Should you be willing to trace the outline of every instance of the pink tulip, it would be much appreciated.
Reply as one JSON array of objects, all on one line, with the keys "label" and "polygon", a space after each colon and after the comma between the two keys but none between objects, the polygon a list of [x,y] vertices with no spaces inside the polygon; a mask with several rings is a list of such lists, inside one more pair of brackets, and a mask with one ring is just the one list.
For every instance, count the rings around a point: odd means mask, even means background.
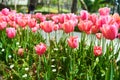
[{"label": "pink tulip", "polygon": [[73,20],[71,20],[64,22],[62,25],[62,27],[65,33],[68,33],[73,32],[75,27],[74,22]]},{"label": "pink tulip", "polygon": [[96,38],[100,40],[102,37],[102,33],[96,33],[95,36],[96,34]]},{"label": "pink tulip", "polygon": [[3,13],[6,17],[9,13],[9,9],[5,8],[3,9],[2,9],[1,13],[2,11],[2,15]]},{"label": "pink tulip", "polygon": [[36,32],[39,28],[39,24],[36,24],[36,26],[30,29],[32,29],[32,32]]},{"label": "pink tulip", "polygon": [[18,51],[18,55],[23,56],[24,50],[23,48],[19,48]]},{"label": "pink tulip", "polygon": [[118,33],[117,37],[120,39],[120,33]]},{"label": "pink tulip", "polygon": [[49,33],[53,31],[54,29],[54,22],[50,21],[45,21],[40,23],[40,28],[46,32]]},{"label": "pink tulip", "polygon": [[12,27],[17,28],[17,25],[15,21],[9,21],[8,24]]},{"label": "pink tulip", "polygon": [[1,17],[3,21],[8,22],[10,21],[9,17],[7,16],[3,16]]},{"label": "pink tulip", "polygon": [[105,24],[112,24],[116,21],[115,20],[112,16],[108,15],[106,16],[100,16],[100,18],[102,25]]},{"label": "pink tulip", "polygon": [[109,15],[110,11],[110,8],[106,7],[102,8],[101,9],[100,7],[99,12],[101,16]]},{"label": "pink tulip", "polygon": [[23,28],[26,27],[27,23],[27,20],[23,18],[18,17],[16,20],[16,23]]},{"label": "pink tulip", "polygon": [[10,20],[15,21],[16,19],[16,13],[10,13],[8,16]]},{"label": "pink tulip", "polygon": [[37,22],[36,19],[33,18],[33,19],[28,20],[28,26],[31,28],[35,27]]},{"label": "pink tulip", "polygon": [[75,14],[71,13],[67,14],[66,13],[65,20],[65,21],[72,20],[75,22],[78,22],[77,16]]},{"label": "pink tulip", "polygon": [[102,55],[102,47],[100,46],[94,46],[93,51],[95,56],[99,56]]},{"label": "pink tulip", "polygon": [[6,28],[6,33],[9,39],[10,38],[14,38],[16,36],[16,32],[15,28]]},{"label": "pink tulip", "polygon": [[58,21],[59,17],[58,15],[54,15],[56,16],[52,16],[52,20],[56,23],[59,23],[59,19]]},{"label": "pink tulip", "polygon": [[94,24],[96,24],[96,22],[98,18],[98,16],[97,15],[93,13],[93,14],[90,15],[89,18],[93,23]]},{"label": "pink tulip", "polygon": [[91,30],[93,23],[90,21],[83,21],[81,20],[78,24],[78,26],[79,30],[87,33],[88,34],[92,33],[91,32]]},{"label": "pink tulip", "polygon": [[65,19],[66,15],[64,14],[59,14],[58,17],[58,22],[60,23],[64,23],[65,21]]},{"label": "pink tulip", "polygon": [[113,17],[119,26],[120,29],[120,17],[118,13],[114,13],[113,16]]},{"label": "pink tulip", "polygon": [[81,10],[80,13],[80,18],[83,20],[88,20],[89,16],[89,13],[85,10]]},{"label": "pink tulip", "polygon": [[91,33],[95,33],[94,34],[98,32],[100,30],[100,26],[94,25],[91,27]]},{"label": "pink tulip", "polygon": [[46,17],[40,13],[36,13],[35,16],[36,18],[40,20],[40,22],[42,22],[46,20]]},{"label": "pink tulip", "polygon": [[69,46],[72,48],[77,48],[78,46],[78,37],[76,36],[71,36],[67,41]]},{"label": "pink tulip", "polygon": [[101,27],[101,31],[103,35],[106,39],[108,39],[112,40],[116,38],[118,33],[118,25],[114,23],[113,25],[104,24],[102,28]]},{"label": "pink tulip", "polygon": [[57,24],[55,24],[54,27],[54,31],[56,31],[60,29],[60,26]]},{"label": "pink tulip", "polygon": [[3,21],[1,21],[0,24],[0,30],[2,30],[6,28],[7,27],[7,23]]},{"label": "pink tulip", "polygon": [[41,43],[37,45],[36,44],[35,49],[36,53],[40,56],[44,54],[47,48],[45,44],[43,43]]}]

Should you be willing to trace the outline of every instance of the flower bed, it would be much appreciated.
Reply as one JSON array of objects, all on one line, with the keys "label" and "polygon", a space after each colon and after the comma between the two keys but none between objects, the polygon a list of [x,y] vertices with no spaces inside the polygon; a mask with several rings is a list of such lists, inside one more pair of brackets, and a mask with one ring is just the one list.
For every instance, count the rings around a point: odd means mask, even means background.
[{"label": "flower bed", "polygon": [[[1,66],[0,71],[0,75],[1,75],[3,79],[12,80],[116,80],[120,79],[120,71],[119,73],[120,67],[119,57],[120,49],[120,32],[119,34],[120,26],[120,17],[116,12],[112,15],[109,14],[110,10],[109,8],[105,7],[106,8],[101,8],[99,9],[99,13],[98,15],[94,13],[91,14],[84,10],[81,11],[79,16],[71,13],[67,14],[50,14],[44,15],[40,13],[32,14],[27,14],[17,13],[16,11],[12,10],[10,11],[6,8],[0,11],[0,65]],[[76,35],[74,30],[76,26],[80,31],[79,35]],[[53,34],[54,32],[54,35],[50,35]]]}]

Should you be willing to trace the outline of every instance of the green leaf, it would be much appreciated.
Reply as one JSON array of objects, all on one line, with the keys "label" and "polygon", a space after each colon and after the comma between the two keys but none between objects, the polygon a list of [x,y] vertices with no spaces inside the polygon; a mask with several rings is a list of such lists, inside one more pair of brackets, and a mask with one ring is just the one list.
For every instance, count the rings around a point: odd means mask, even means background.
[{"label": "green leaf", "polygon": [[110,66],[111,67],[109,67],[105,77],[105,80],[114,80],[113,77],[114,74],[113,73],[114,68],[113,67],[113,63],[111,61]]},{"label": "green leaf", "polygon": [[110,70],[111,68],[110,73],[110,80],[113,80],[113,68],[114,70],[113,65],[111,61],[111,63]]},{"label": "green leaf", "polygon": [[0,48],[2,48],[2,43],[0,41]]}]

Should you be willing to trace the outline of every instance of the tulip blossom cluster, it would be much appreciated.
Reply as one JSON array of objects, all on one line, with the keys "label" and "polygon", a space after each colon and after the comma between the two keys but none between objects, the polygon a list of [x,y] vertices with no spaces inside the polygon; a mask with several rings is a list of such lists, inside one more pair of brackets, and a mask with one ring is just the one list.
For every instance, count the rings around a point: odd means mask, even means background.
[{"label": "tulip blossom cluster", "polygon": [[[22,29],[31,29],[31,31],[35,33],[37,31],[41,29],[42,30],[47,33],[51,33],[51,32],[59,30],[63,30],[66,34],[68,34],[72,32],[74,32],[75,27],[79,27],[77,28],[82,32],[86,33],[87,34],[96,34],[96,36],[99,40],[100,39],[103,37],[110,40],[113,40],[118,37],[119,38],[120,21],[120,17],[119,14],[116,13],[112,15],[110,15],[110,8],[105,7],[98,10],[99,14],[100,15],[94,14],[96,13],[91,14],[87,11],[86,10],[82,10],[80,11],[80,15],[76,15],[71,13],[67,14],[50,14],[44,15],[41,13],[32,14],[28,14],[16,13],[16,11],[12,10],[10,12],[10,10],[6,8],[1,10],[0,15],[0,29],[1,31],[5,29],[6,30],[6,34],[8,38],[15,38],[16,34],[20,31],[17,30]],[[78,44],[78,42],[77,37],[72,36],[69,40],[68,38],[68,45],[72,48],[77,48]],[[36,52],[39,54],[43,54],[39,52],[39,46],[38,44],[36,48],[35,46]]]},{"label": "tulip blossom cluster", "polygon": [[[108,14],[110,13],[110,8],[104,7],[106,8],[101,8],[97,11],[99,11],[99,15],[95,14],[96,13],[91,14],[86,11],[87,10],[82,10],[80,13],[80,15],[71,14],[54,14],[44,15],[40,13],[36,13],[35,15],[28,14],[16,13],[16,11],[8,11],[10,10],[6,8],[1,11],[0,14],[0,30],[2,30],[6,28],[7,27],[12,27],[16,29],[20,27],[24,29],[28,26],[31,29],[33,29],[33,33],[34,32],[40,29],[41,29],[47,33],[49,33],[56,30],[62,30],[66,33],[70,33],[74,31],[75,27],[78,26],[78,29],[81,31],[87,33],[85,34],[89,34],[93,33],[96,34],[97,32],[101,32],[106,39],[108,39],[112,40],[116,38],[117,37],[120,26],[120,18],[119,14],[116,13],[112,15]],[[111,34],[113,35],[108,35]]]}]

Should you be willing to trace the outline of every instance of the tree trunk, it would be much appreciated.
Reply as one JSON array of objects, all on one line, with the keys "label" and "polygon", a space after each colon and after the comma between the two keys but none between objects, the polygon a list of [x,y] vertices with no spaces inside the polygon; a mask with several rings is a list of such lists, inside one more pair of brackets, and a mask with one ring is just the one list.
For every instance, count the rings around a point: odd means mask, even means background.
[{"label": "tree trunk", "polygon": [[77,13],[77,0],[72,0],[72,2],[71,13]]},{"label": "tree trunk", "polygon": [[38,2],[38,0],[30,0],[28,4],[28,13],[32,13],[33,14],[36,6]]},{"label": "tree trunk", "polygon": [[61,1],[57,0],[58,2],[57,1],[58,5],[57,3],[58,9],[58,13],[60,13],[60,2]]}]

